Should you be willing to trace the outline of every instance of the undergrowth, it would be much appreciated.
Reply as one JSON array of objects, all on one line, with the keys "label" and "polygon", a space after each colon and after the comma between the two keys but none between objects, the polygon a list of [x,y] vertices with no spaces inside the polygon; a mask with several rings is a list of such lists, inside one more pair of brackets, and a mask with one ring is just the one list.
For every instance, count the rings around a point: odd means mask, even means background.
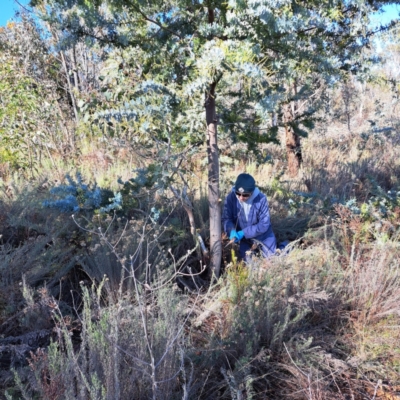
[{"label": "undergrowth", "polygon": [[[0,249],[0,349],[11,356],[7,359],[9,369],[0,371],[0,381],[8,399],[148,399],[266,399],[311,399],[378,398],[376,393],[391,395],[399,387],[400,357],[398,348],[400,304],[399,189],[399,164],[394,150],[382,157],[380,151],[374,152],[373,141],[376,137],[369,135],[359,147],[357,138],[351,137],[344,143],[333,139],[327,144],[312,137],[305,146],[317,146],[320,151],[308,153],[302,174],[297,180],[289,180],[271,164],[258,168],[253,162],[242,167],[251,170],[267,193],[273,218],[274,230],[279,240],[292,240],[287,252],[267,260],[254,258],[248,266],[238,262],[234,251],[225,257],[224,273],[216,283],[206,282],[202,270],[205,261],[189,231],[191,227],[182,202],[188,198],[193,206],[195,226],[207,241],[208,204],[199,179],[193,178],[193,190],[176,190],[177,196],[140,183],[140,177],[102,188],[105,202],[89,202],[99,187],[87,177],[70,178],[70,193],[50,189],[66,185],[63,180],[52,181],[3,183],[0,204],[1,242]],[[32,333],[48,334],[48,342],[36,346],[24,338]],[[60,214],[58,202],[66,196],[75,195],[76,204]],[[177,284],[178,276],[192,283],[192,292]],[[227,192],[233,183],[227,175],[223,186]],[[121,195],[119,206],[105,208],[116,203],[118,191]],[[393,138],[383,137],[388,147]],[[14,344],[9,337],[15,337],[20,344]]]}]

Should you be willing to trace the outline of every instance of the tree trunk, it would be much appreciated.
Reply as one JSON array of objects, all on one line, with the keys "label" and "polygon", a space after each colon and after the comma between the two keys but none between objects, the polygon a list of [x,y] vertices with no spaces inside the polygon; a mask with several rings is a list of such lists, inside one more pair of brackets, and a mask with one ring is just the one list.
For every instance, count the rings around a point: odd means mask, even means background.
[{"label": "tree trunk", "polygon": [[291,109],[290,104],[284,105],[284,120],[286,136],[286,148],[288,164],[288,172],[290,177],[293,178],[297,176],[302,162],[302,157],[300,136],[295,133],[292,125],[293,119],[293,113]]},{"label": "tree trunk", "polygon": [[73,68],[74,84],[75,88],[77,88],[80,93],[82,90],[78,72],[78,66],[76,56],[76,47],[74,44],[73,47],[71,51],[72,53],[72,64]]},{"label": "tree trunk", "polygon": [[68,85],[68,89],[67,93],[69,94],[71,101],[75,118],[76,123],[80,122],[79,121],[79,115],[78,111],[74,92],[74,88],[70,78],[69,71],[64,51],[60,51],[60,54],[66,77],[66,80]]},{"label": "tree trunk", "polygon": [[217,121],[215,99],[215,93],[216,83],[211,83],[209,92],[206,95],[205,103],[207,130],[207,145],[208,167],[208,193],[210,225],[210,271],[214,272],[215,276],[219,278],[220,272],[221,260],[222,256],[221,225],[221,212],[219,186],[219,155],[217,139]]},{"label": "tree trunk", "polygon": [[[76,100],[74,92],[74,87],[72,82],[71,81],[70,74],[66,57],[65,52],[61,49],[59,53],[66,78],[68,88],[64,88],[64,89],[69,96],[70,98],[75,118],[75,122],[78,123],[79,121],[79,115],[77,107]],[[55,31],[51,29],[50,24],[46,24],[53,37],[54,43],[59,43],[60,39],[58,35]]]}]

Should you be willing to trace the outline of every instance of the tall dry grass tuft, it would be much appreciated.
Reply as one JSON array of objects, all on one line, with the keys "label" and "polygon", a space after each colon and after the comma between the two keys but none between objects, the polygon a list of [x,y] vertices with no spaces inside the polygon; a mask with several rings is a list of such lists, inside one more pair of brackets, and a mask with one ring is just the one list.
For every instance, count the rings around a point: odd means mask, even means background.
[{"label": "tall dry grass tuft", "polygon": [[365,202],[371,188],[368,178],[372,176],[381,187],[387,190],[399,185],[400,163],[397,155],[399,145],[396,130],[389,134],[375,133],[370,129],[360,133],[344,134],[340,137],[323,137],[313,136],[304,143],[304,162],[302,176],[302,182],[310,192],[316,192],[324,196],[333,195],[346,200],[354,197]]},{"label": "tall dry grass tuft", "polygon": [[[22,315],[23,302],[20,285],[23,280],[30,286],[39,287],[45,285],[55,278],[60,269],[71,269],[74,265],[75,246],[70,243],[77,230],[72,220],[68,220],[42,209],[41,202],[45,194],[44,181],[37,184],[19,182],[13,185],[13,197],[2,196],[0,200],[0,291],[7,296],[7,302],[0,307],[1,335],[7,335],[11,332],[17,335],[30,329],[25,320],[17,317]],[[59,281],[56,280],[56,286],[59,287]],[[53,291],[54,287],[48,288]]]},{"label": "tall dry grass tuft", "polygon": [[349,266],[344,272],[344,280],[348,282],[342,295],[348,299],[352,312],[352,318],[356,319],[358,323],[365,324],[373,324],[384,318],[392,315],[400,317],[400,247],[397,240],[392,240],[385,243],[375,243],[368,246],[363,246],[356,250],[353,247]]}]

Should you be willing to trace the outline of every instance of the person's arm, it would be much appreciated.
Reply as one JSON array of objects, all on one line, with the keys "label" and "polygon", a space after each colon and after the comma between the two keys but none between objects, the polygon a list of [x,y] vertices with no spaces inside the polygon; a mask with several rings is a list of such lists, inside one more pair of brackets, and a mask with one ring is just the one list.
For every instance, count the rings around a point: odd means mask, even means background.
[{"label": "person's arm", "polygon": [[223,229],[226,233],[229,236],[232,230],[236,230],[236,211],[235,213],[236,207],[235,202],[232,200],[237,200],[232,198],[231,192],[226,198],[224,204],[224,206],[222,216],[222,221]]},{"label": "person's arm", "polygon": [[243,229],[244,237],[248,239],[256,237],[268,231],[271,225],[269,207],[268,202],[266,196],[262,196],[259,203],[253,205],[252,207],[256,207],[255,212],[250,212],[251,216],[254,221],[250,221],[254,224]]}]

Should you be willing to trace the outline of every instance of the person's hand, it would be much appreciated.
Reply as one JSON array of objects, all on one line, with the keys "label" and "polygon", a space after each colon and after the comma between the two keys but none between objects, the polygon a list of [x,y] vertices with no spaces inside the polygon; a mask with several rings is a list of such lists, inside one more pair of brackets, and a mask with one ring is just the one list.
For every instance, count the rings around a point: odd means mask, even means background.
[{"label": "person's hand", "polygon": [[240,231],[236,233],[235,242],[239,242],[240,240],[244,238],[244,232],[242,231]]},{"label": "person's hand", "polygon": [[229,238],[231,241],[235,239],[236,239],[237,234],[236,230],[231,230]]}]

